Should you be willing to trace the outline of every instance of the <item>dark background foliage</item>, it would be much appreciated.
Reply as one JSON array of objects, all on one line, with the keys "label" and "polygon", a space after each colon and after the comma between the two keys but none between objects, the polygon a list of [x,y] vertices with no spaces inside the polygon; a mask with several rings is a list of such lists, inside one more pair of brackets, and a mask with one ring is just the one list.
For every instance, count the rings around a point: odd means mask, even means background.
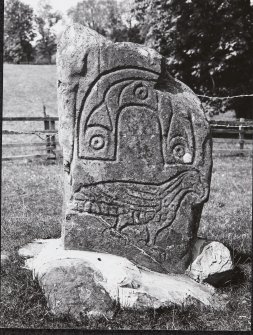
[{"label": "dark background foliage", "polygon": [[[177,0],[135,0],[135,11],[142,37],[145,38],[145,43],[157,50],[167,58],[171,74],[183,81],[197,92],[214,96],[230,96],[242,94],[248,94],[253,93],[253,7],[248,0],[189,0],[185,1]],[[253,97],[239,99],[233,99],[221,107],[225,108],[235,108],[238,117],[253,118]]]}]

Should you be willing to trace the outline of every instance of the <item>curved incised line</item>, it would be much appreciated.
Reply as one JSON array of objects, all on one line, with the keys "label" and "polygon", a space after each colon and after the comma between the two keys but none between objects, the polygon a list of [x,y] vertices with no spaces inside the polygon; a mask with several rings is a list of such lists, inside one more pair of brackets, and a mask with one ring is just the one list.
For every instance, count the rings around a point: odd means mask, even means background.
[{"label": "curved incised line", "polygon": [[121,66],[123,67],[118,67],[108,70],[101,72],[94,80],[90,85],[82,101],[82,103],[80,107],[80,110],[82,110],[84,106],[86,100],[90,93],[92,89],[96,84],[102,77],[112,73],[124,71],[135,70],[142,72],[151,73],[155,75],[160,76],[160,73],[149,69],[136,66],[127,66],[129,67]]},{"label": "curved incised line", "polygon": [[177,177],[190,171],[193,171],[199,173],[201,172],[198,169],[187,166],[185,166],[185,170],[175,174],[175,175],[164,182],[164,181],[156,183],[144,182],[140,181],[122,180],[111,180],[101,181],[90,184],[91,183],[87,184],[83,183],[75,192],[76,193],[78,193],[81,189],[86,187],[100,185],[118,183],[128,183],[138,185],[147,185],[147,186],[151,185],[158,186],[163,185]]},{"label": "curved incised line", "polygon": [[[136,70],[141,72],[148,73],[155,75],[159,77],[160,73],[149,69],[136,66],[127,66],[129,67],[121,66],[123,67],[118,67],[108,70],[101,72],[93,81],[88,88],[86,93],[82,101],[80,108],[81,113],[78,114],[76,118],[76,124],[77,134],[79,134],[80,128],[79,130],[80,125],[80,121],[82,113],[85,103],[93,88],[100,79],[105,76],[109,74],[120,72],[122,72],[132,70]],[[144,79],[143,78],[140,74],[140,78],[138,76],[138,79]],[[130,78],[124,78],[124,80],[128,80]],[[135,74],[136,77],[139,74]],[[77,148],[78,150],[79,152],[79,148]],[[155,80],[155,79],[156,78],[152,79]]]},{"label": "curved incised line", "polygon": [[[117,110],[115,126],[115,130],[116,128],[118,131],[118,127],[119,117],[121,113],[125,108],[130,107],[136,107],[134,106],[144,107],[154,114],[156,112],[148,106],[144,106],[143,102],[142,104],[133,103],[129,103],[122,106]],[[158,124],[159,130],[159,134],[161,146],[161,154],[163,166],[165,163],[162,141],[163,141],[162,134],[162,129],[161,122],[158,116],[158,115],[155,114]],[[115,147],[117,151],[118,141],[118,132],[115,137]],[[117,155],[117,152],[116,153]]]},{"label": "curved incised line", "polygon": [[[155,111],[148,106],[143,105],[143,103],[129,103],[122,106],[115,111],[116,114],[115,129],[118,129],[118,123],[119,117],[121,113],[125,108],[132,107],[137,107],[135,106],[143,107],[147,109],[153,113],[155,113]],[[162,148],[163,139],[162,134],[162,128],[160,120],[158,116],[156,115],[154,116],[157,116],[157,121],[159,126],[159,130],[161,146],[161,155],[163,162],[163,166],[165,163],[164,156]],[[98,157],[100,158],[94,157],[85,156],[83,155],[78,156],[81,158],[87,158],[90,160],[97,160],[112,161],[112,159],[104,158]],[[116,134],[115,137],[115,148],[117,149],[118,143],[118,134]],[[115,160],[117,158],[114,156],[113,160]],[[117,154],[117,150],[116,151]]]},{"label": "curved incised line", "polygon": [[125,89],[126,88],[132,84],[132,81],[131,81],[125,85],[124,84],[122,88],[121,86],[121,92],[119,94],[118,98],[118,102],[117,102],[119,106],[120,104],[120,102],[122,94]]},{"label": "curved incised line", "polygon": [[[182,190],[175,195],[175,198],[178,194],[179,195],[179,199],[177,201],[177,205],[175,210],[173,210],[173,215],[172,219],[171,219],[167,221],[167,219],[163,222],[162,227],[156,231],[154,239],[154,245],[157,236],[160,232],[171,225],[177,213],[179,208],[182,201],[185,197],[187,194],[192,193],[195,191],[191,189],[188,190]],[[181,196],[180,193],[183,193]]]},{"label": "curved incised line", "polygon": [[[99,109],[103,104],[105,100],[107,93],[117,85],[125,81],[129,81],[123,88],[123,89],[131,84],[135,80],[144,80],[140,77],[134,76],[130,77],[124,78],[119,79],[112,83],[112,85],[108,86],[104,92],[103,93],[103,97],[101,100],[101,102],[93,107],[87,116],[83,128],[86,129],[90,118],[95,110]],[[150,78],[148,78],[144,81],[155,82],[155,80]],[[79,116],[79,117],[81,120],[84,108],[84,106],[82,110],[81,108],[81,112]],[[81,129],[78,129],[78,135],[80,130]],[[84,105],[85,107],[85,104]],[[79,126],[80,128],[80,125]]]}]

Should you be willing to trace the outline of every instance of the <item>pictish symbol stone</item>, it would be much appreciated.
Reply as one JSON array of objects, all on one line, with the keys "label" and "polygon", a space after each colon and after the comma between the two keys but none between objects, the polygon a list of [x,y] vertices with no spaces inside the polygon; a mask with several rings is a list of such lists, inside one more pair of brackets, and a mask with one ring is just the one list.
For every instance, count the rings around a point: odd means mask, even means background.
[{"label": "pictish symbol stone", "polygon": [[113,43],[88,28],[78,25],[73,25],[64,32],[59,43],[57,60],[58,80],[62,83],[58,88],[60,124],[60,140],[63,147],[64,164],[70,168],[66,170],[65,215],[72,219],[64,221],[63,237],[65,249],[76,249],[110,253],[126,257],[137,264],[158,272],[184,272],[190,262],[193,245],[197,237],[197,232],[203,204],[208,199],[211,171],[211,144],[209,126],[197,97],[188,87],[169,75],[166,59],[151,49],[131,43]]}]

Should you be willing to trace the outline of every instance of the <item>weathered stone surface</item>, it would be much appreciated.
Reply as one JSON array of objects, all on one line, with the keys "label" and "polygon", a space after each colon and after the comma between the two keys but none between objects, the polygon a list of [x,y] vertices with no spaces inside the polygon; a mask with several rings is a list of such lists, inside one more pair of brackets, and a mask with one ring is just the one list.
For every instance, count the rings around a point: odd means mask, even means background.
[{"label": "weathered stone surface", "polygon": [[135,263],[159,272],[183,273],[191,262],[192,249],[195,242],[203,204],[208,198],[211,169],[211,149],[209,127],[197,96],[185,85],[169,76],[166,59],[151,49],[131,43],[112,43],[93,31],[80,25],[72,25],[63,33],[58,48],[57,62],[58,74],[58,101],[60,122],[59,135],[63,149],[65,176],[65,221],[63,225],[64,248],[111,253],[126,257]]},{"label": "weathered stone surface", "polygon": [[[43,244],[35,240],[34,247],[29,246],[21,249],[20,253],[30,257],[26,262],[26,267],[33,271],[34,277],[37,277],[47,299],[48,304],[52,312],[58,316],[62,314],[66,314],[80,320],[81,315],[105,316],[112,317],[116,304],[123,308],[143,309],[164,307],[174,305],[185,306],[198,303],[217,309],[222,309],[226,304],[224,297],[218,297],[210,285],[197,283],[185,275],[174,275],[157,273],[149,270],[141,269],[125,258],[113,255],[86,251],[68,250],[63,249],[61,240],[45,240]],[[35,245],[39,243],[39,248]]]},{"label": "weathered stone surface", "polygon": [[208,282],[214,285],[222,279],[223,281],[230,278],[233,267],[233,263],[231,255],[229,249],[219,242],[213,241],[214,242],[202,241],[199,251],[199,255],[195,258],[193,262],[189,267],[185,273],[198,282]]}]

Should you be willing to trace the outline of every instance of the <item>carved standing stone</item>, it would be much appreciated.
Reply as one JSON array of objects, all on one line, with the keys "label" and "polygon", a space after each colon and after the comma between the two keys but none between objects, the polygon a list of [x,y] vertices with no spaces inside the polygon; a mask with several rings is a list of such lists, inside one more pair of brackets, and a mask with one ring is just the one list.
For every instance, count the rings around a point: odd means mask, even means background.
[{"label": "carved standing stone", "polygon": [[57,61],[58,73],[58,99],[60,123],[59,134],[63,150],[65,177],[65,217],[62,235],[65,249],[76,249],[110,253],[126,257],[137,264],[158,272],[184,272],[191,260],[193,246],[197,237],[197,232],[203,204],[208,198],[212,164],[209,126],[197,97],[187,86],[170,76],[165,58],[153,50],[133,43],[113,43],[91,30],[80,25],[73,25],[65,31],[59,44]]}]

